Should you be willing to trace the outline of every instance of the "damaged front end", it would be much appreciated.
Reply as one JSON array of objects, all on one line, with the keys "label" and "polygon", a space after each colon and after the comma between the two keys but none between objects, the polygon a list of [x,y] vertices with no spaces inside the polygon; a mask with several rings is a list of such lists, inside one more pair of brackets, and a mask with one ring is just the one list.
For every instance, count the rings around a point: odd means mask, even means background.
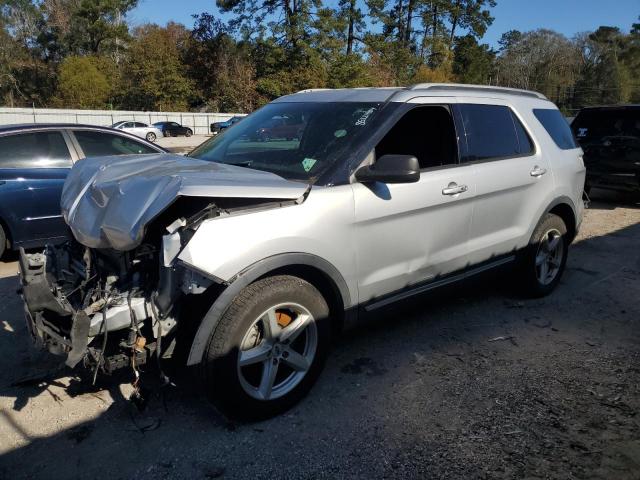
[{"label": "damaged front end", "polygon": [[215,283],[224,288],[225,282],[212,275],[201,273],[196,266],[184,264],[177,258],[203,222],[259,208],[273,208],[298,203],[308,191],[308,185],[289,181],[270,173],[171,155],[136,155],[127,157],[111,157],[87,159],[77,162],[67,178],[62,195],[61,208],[74,239],[61,246],[50,246],[42,253],[30,254],[20,251],[21,280],[28,327],[36,342],[56,354],[66,355],[66,364],[72,368],[80,363],[109,372],[122,367],[144,363],[155,353],[159,359],[172,356],[183,299],[190,295],[200,295]]},{"label": "damaged front end", "polygon": [[[167,255],[174,255],[181,245],[180,234],[176,232],[165,234],[159,244],[145,243],[131,251],[121,252],[110,249],[101,250],[85,247],[74,241],[58,246],[50,246],[42,253],[30,254],[20,251],[20,274],[28,328],[36,344],[55,354],[66,356],[66,365],[72,368],[82,362],[85,366],[110,373],[119,368],[146,363],[154,352],[163,357],[170,356],[175,345],[175,332],[179,310],[176,305],[181,296],[205,291],[214,281],[182,266],[169,261]],[[160,351],[163,338],[169,338],[164,349]]]}]

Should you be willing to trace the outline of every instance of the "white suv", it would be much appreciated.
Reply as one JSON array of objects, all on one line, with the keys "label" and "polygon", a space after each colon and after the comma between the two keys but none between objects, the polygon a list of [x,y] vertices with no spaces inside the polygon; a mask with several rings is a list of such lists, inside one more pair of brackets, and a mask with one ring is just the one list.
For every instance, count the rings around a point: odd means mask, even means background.
[{"label": "white suv", "polygon": [[[330,333],[361,314],[501,265],[514,264],[529,295],[541,296],[556,288],[582,217],[585,170],[581,151],[561,113],[547,98],[534,92],[479,86],[424,84],[407,88],[306,91],[280,98],[252,114],[223,135],[211,139],[185,158],[168,154],[86,159],[77,163],[65,183],[61,207],[75,240],[40,254],[21,255],[22,282],[29,326],[36,341],[65,356],[70,367],[82,362],[95,370],[135,367],[151,358],[184,357],[188,365],[201,365],[206,389],[227,414],[258,419],[281,411],[298,401],[316,380],[328,351]],[[273,118],[284,119],[289,130],[271,128]]]}]

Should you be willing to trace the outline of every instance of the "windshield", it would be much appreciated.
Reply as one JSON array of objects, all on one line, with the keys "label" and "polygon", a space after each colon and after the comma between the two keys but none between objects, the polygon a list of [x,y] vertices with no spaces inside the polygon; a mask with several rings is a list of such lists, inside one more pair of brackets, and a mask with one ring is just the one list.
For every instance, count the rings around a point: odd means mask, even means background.
[{"label": "windshield", "polygon": [[379,111],[381,104],[345,102],[335,103],[316,102],[312,103],[272,103],[250,115],[220,136],[212,138],[191,152],[189,156],[204,160],[242,166],[274,173],[288,179],[313,183],[322,174],[356,147],[366,136],[367,127]]},{"label": "windshield", "polygon": [[117,128],[119,126],[125,124],[123,123],[127,123],[124,121],[121,121],[117,122],[111,125],[111,128]]}]

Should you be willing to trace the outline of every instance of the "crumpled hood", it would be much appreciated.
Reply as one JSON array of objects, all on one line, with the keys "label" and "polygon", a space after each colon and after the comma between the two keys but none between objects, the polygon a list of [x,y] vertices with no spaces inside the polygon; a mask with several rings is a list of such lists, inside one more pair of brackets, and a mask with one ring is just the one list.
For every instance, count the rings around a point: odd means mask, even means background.
[{"label": "crumpled hood", "polygon": [[76,240],[90,248],[111,248],[122,251],[131,250],[141,243],[146,225],[180,196],[282,199],[297,199],[305,193],[310,186],[302,183],[289,181],[271,173],[169,154],[152,154],[89,158],[81,160],[74,165],[64,184],[61,201],[62,213]]}]

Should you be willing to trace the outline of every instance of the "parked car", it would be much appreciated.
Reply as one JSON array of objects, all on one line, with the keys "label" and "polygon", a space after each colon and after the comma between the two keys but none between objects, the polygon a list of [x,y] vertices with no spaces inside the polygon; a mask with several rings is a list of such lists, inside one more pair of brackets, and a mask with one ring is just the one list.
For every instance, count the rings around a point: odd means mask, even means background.
[{"label": "parked car", "polygon": [[142,122],[122,121],[112,125],[112,128],[125,131],[132,134],[145,139],[150,142],[155,142],[158,137],[162,137],[165,134],[160,129]]},{"label": "parked car", "polygon": [[210,130],[212,134],[216,135],[229,128],[240,121],[245,117],[241,116],[234,116],[225,121],[219,122],[215,122],[210,125]]},{"label": "parked car", "polygon": [[9,125],[0,127],[0,258],[7,247],[14,249],[36,247],[65,239],[68,229],[63,220],[60,209],[60,197],[65,179],[73,164],[84,157],[95,156],[152,153],[165,153],[165,150],[127,133],[101,127],[64,124],[33,124],[29,125]]},{"label": "parked car", "polygon": [[193,131],[191,128],[183,126],[176,122],[165,121],[167,122],[158,122],[153,124],[153,126],[161,131],[165,137],[180,136],[192,137]]},{"label": "parked car", "polygon": [[[82,364],[108,371],[171,356],[201,369],[202,384],[216,404],[229,415],[253,419],[273,415],[292,406],[309,391],[322,369],[333,333],[361,316],[419,294],[501,266],[514,266],[525,291],[534,297],[549,294],[560,282],[570,245],[580,226],[584,207],[581,199],[585,173],[581,152],[558,108],[541,94],[504,88],[426,84],[406,88],[307,91],[277,99],[226,132],[205,142],[186,157],[171,155],[129,158],[125,163],[107,158],[86,160],[72,169],[62,196],[63,212],[76,240],[41,254],[21,255],[22,281],[30,328],[40,343],[67,355],[67,366]],[[250,137],[273,118],[303,119],[298,142],[260,142]]]},{"label": "parked car", "polygon": [[255,132],[258,139],[262,141],[279,140],[293,140],[299,138],[304,128],[304,124],[301,119],[288,115],[278,115],[266,120],[263,124],[259,125]]},{"label": "parked car", "polygon": [[621,191],[640,192],[640,105],[628,105],[624,106],[609,106],[585,108],[580,111],[572,123],[572,130],[579,143],[584,151],[584,161],[587,168],[585,191],[589,192],[592,187]]}]

